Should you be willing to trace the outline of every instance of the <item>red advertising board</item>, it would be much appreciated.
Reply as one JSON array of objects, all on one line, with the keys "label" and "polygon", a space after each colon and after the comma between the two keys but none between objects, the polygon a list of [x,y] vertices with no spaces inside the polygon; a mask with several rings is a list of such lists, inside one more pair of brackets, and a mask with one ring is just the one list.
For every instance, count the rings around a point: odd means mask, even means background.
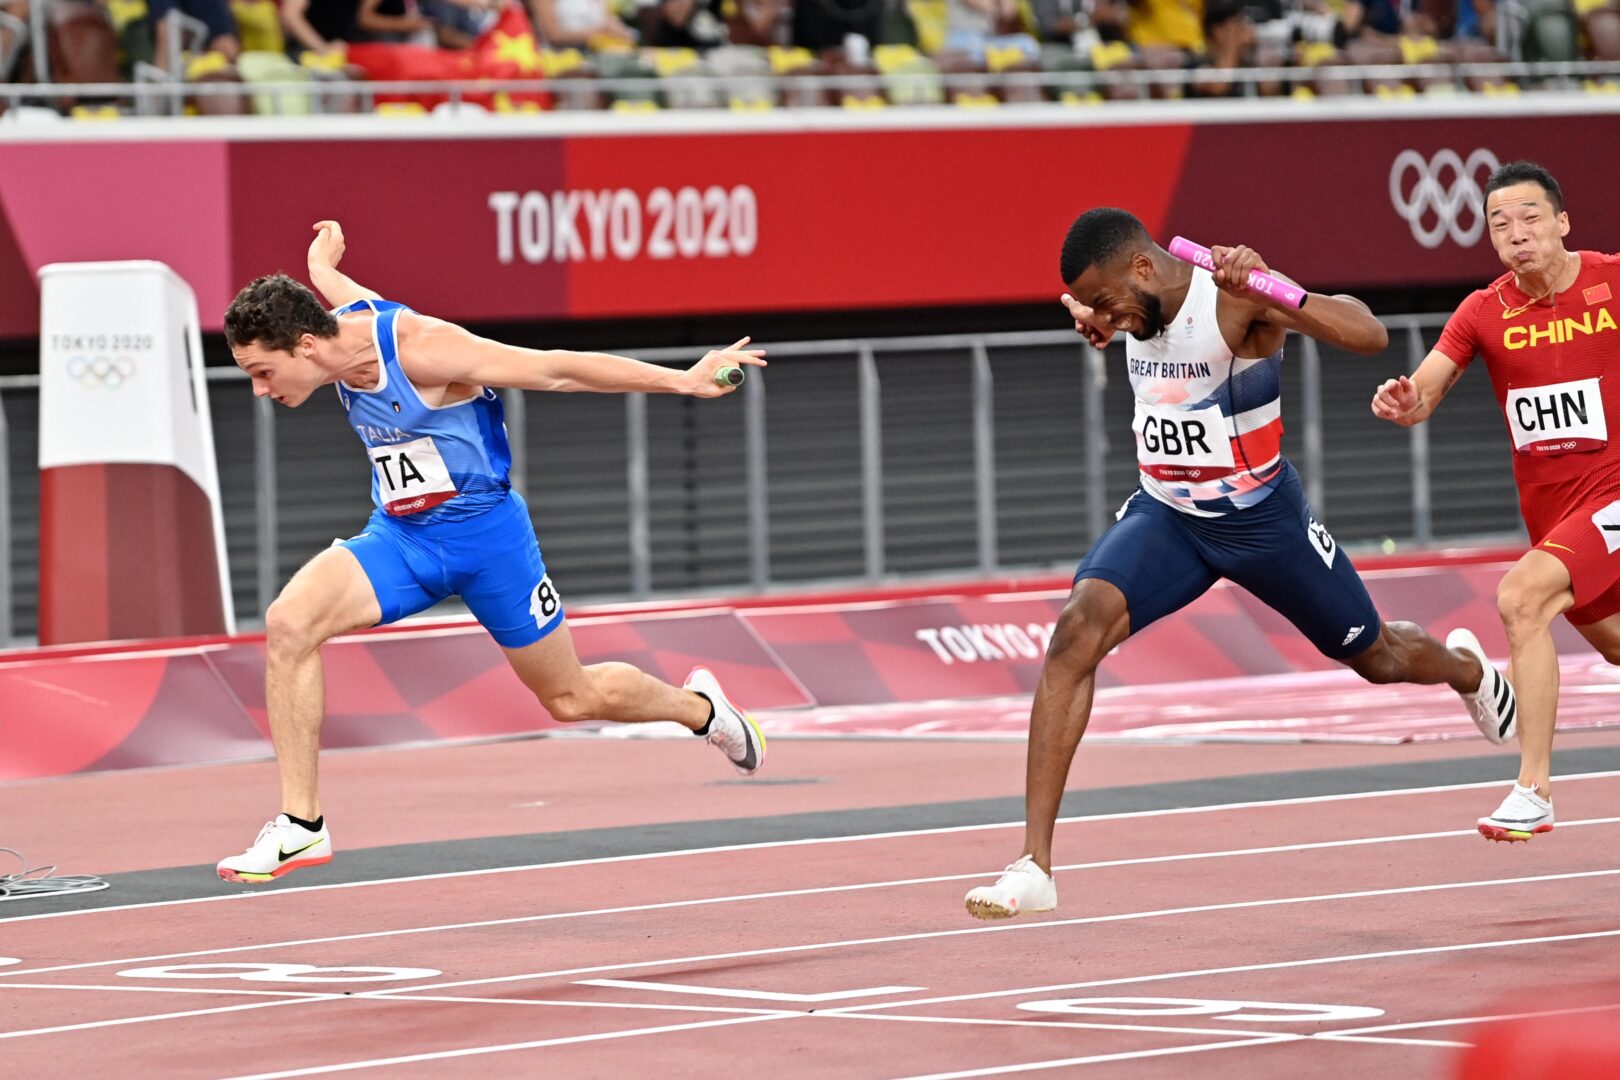
[{"label": "red advertising board", "polygon": [[1158,237],[1249,243],[1282,271],[1308,283],[1348,287],[1483,283],[1498,272],[1478,212],[1482,182],[1496,164],[1524,156],[1543,162],[1564,182],[1576,246],[1620,249],[1620,205],[1606,198],[1607,158],[1590,149],[1610,142],[1620,105],[1590,99],[1525,120],[1522,103],[1470,102],[1317,113],[1259,105],[1149,113],[1063,110],[923,123],[892,116],[807,119],[785,114],[621,126],[610,117],[493,121],[445,131],[443,123],[305,121],[290,128],[251,122],[187,129],[184,140],[160,142],[97,133],[42,139],[23,131],[0,136],[0,335],[27,336],[37,331],[36,270],[46,262],[149,258],[173,265],[198,291],[205,328],[217,328],[228,298],[251,277],[278,269],[300,274],[311,222],[339,218],[350,240],[347,271],[384,294],[442,316],[472,322],[1043,301],[1059,293],[1058,250],[1070,220],[1091,205],[1120,205],[1135,211]]}]

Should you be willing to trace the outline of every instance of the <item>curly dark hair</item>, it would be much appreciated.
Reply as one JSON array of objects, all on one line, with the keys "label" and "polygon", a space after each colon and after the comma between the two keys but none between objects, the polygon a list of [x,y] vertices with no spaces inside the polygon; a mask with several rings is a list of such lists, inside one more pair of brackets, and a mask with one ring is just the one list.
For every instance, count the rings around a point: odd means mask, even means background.
[{"label": "curly dark hair", "polygon": [[324,338],[334,337],[338,332],[337,320],[309,288],[284,274],[277,273],[260,277],[242,289],[235,297],[225,313],[223,330],[230,347],[252,343],[271,351],[291,350],[301,335],[308,333]]},{"label": "curly dark hair", "polygon": [[1070,285],[1091,266],[1105,266],[1118,256],[1151,247],[1152,241],[1143,223],[1130,212],[1117,208],[1101,207],[1085,211],[1072,225],[1065,239],[1061,253],[1060,272],[1065,283]]}]

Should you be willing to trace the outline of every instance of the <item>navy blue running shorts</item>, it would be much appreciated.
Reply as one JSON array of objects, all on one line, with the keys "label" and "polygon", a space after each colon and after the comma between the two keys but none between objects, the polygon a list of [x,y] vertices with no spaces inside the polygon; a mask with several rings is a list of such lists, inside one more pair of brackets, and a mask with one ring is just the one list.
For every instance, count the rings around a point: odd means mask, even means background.
[{"label": "navy blue running shorts", "polygon": [[1244,588],[1291,622],[1324,655],[1337,661],[1352,657],[1374,644],[1382,630],[1379,615],[1355,568],[1330,535],[1311,515],[1297,472],[1287,463],[1277,477],[1275,490],[1258,504],[1214,518],[1195,517],[1170,507],[1140,489],[1129,498],[1118,519],[1091,548],[1079,567],[1075,579],[1095,578],[1113,583],[1126,597],[1132,634],[1191,603],[1222,577]]}]

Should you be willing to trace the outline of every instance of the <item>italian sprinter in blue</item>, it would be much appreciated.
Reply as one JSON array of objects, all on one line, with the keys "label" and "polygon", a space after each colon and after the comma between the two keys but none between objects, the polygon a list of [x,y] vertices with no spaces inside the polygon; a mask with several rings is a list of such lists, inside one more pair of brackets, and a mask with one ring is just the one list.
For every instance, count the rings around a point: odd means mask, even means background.
[{"label": "italian sprinter in blue", "polygon": [[581,665],[573,646],[559,590],[547,572],[525,502],[509,481],[511,457],[498,388],[561,392],[674,393],[710,399],[731,392],[737,383],[716,377],[725,369],[764,364],[764,350],[748,348],[749,338],[706,354],[687,370],[669,369],[620,356],[508,346],[378,296],[338,270],[345,244],[338,222],[322,221],[307,256],[311,281],[326,300],[285,274],[262,277],[240,290],[224,316],[226,340],[257,395],[296,408],[325,386],[334,386],[372,469],[373,512],[362,531],[316,555],[295,574],[266,612],[266,700],[281,786],[280,810],[246,851],[217,863],[221,879],[262,884],[295,869],[330,862],[334,850],[318,795],[317,758],[324,711],[324,679],[319,647],[335,635],[399,620],[457,594],[503,650],[515,674],[558,721],[676,722],[707,739],[745,776],[760,769],[766,742],[753,720],[729,701],[711,672],[698,666],[679,689],[622,662]]}]

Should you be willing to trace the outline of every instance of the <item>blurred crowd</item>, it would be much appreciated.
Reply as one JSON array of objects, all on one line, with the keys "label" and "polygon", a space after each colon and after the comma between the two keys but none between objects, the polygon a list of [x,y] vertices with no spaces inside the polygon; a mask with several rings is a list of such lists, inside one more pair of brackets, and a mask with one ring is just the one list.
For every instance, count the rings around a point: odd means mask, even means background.
[{"label": "blurred crowd", "polygon": [[[1004,101],[1344,94],[1405,95],[1436,91],[1516,92],[1514,80],[1485,70],[1461,80],[1435,66],[1508,60],[1620,60],[1620,0],[0,0],[0,82],[40,81],[29,31],[31,3],[44,5],[49,82],[117,82],[154,70],[188,81],[379,77],[372,62],[378,45],[472,53],[500,27],[504,56],[518,55],[520,74],[551,77],[665,80],[694,73],[738,78],[745,94],[578,93],[565,100],[588,107],[653,108],[680,103],[758,108],[809,103],[863,107],[930,102],[997,104]],[[838,75],[873,79],[785,92],[769,76]],[[1072,72],[1108,78],[1019,80],[1008,75]],[[1377,78],[1336,73],[1349,65],[1385,65]],[[1586,80],[1587,90],[1620,91],[1620,82]],[[1266,69],[1270,74],[1234,79],[1236,69]]]}]

